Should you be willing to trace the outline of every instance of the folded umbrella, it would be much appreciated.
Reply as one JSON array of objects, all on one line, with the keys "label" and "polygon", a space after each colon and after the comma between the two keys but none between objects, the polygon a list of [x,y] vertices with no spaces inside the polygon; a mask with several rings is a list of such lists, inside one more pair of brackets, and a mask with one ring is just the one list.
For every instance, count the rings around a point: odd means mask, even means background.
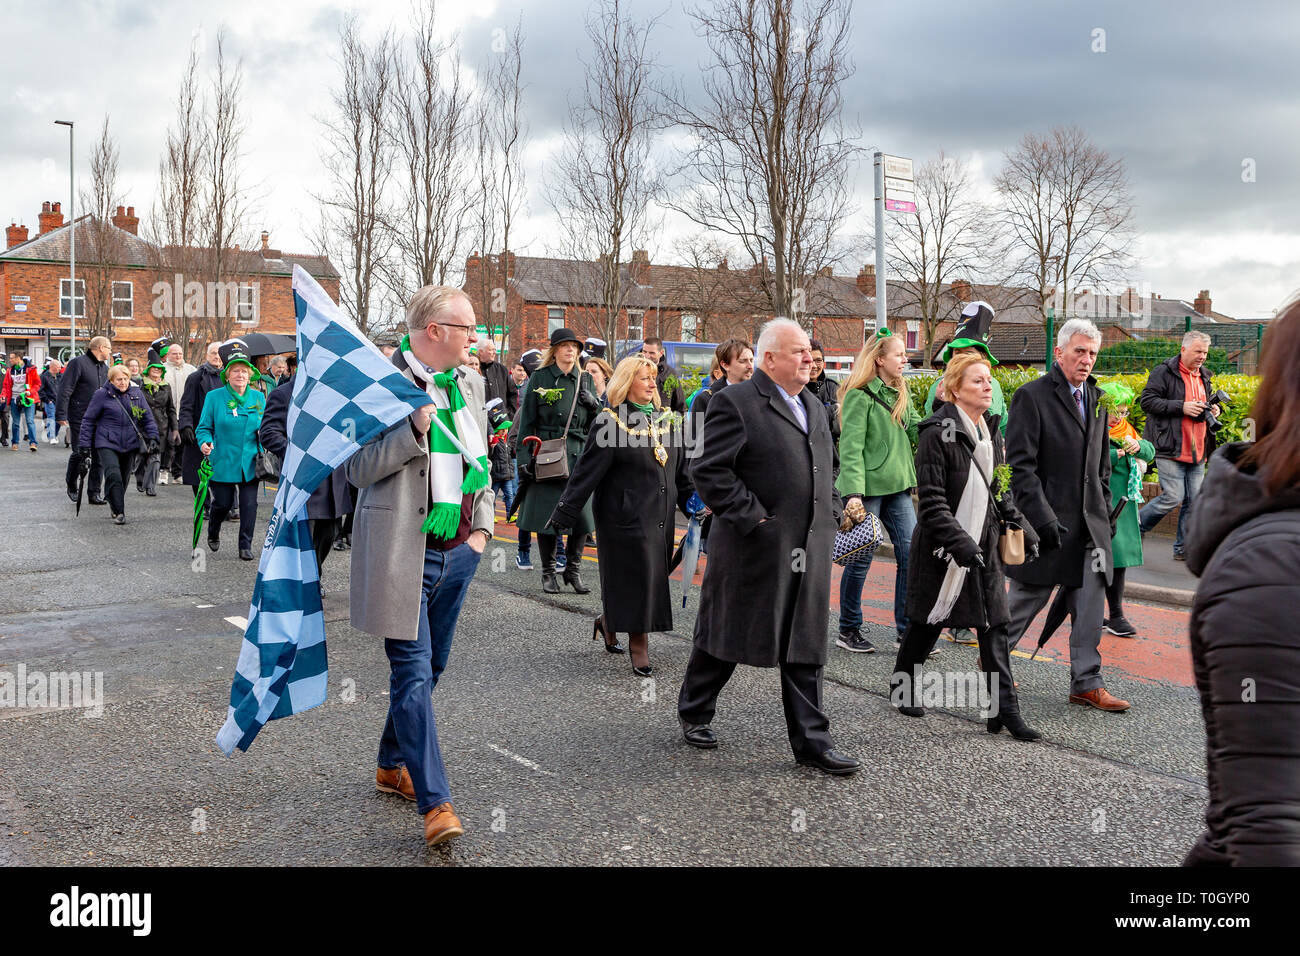
[{"label": "folded umbrella", "polygon": [[[532,477],[521,473],[514,498],[507,514],[507,521],[517,513],[528,490],[532,483]],[[537,447],[533,449],[534,456],[541,443],[541,439],[537,436],[528,436],[521,440],[526,445],[530,442],[535,442]]]},{"label": "folded umbrella", "polygon": [[682,579],[682,607],[685,608],[698,562],[700,551],[700,529],[702,521],[698,516],[692,515],[688,522],[687,529],[681,547]]},{"label": "folded umbrella", "polygon": [[191,551],[197,548],[204,520],[205,507],[209,493],[208,487],[212,472],[210,461],[205,455],[198,469],[199,482],[194,503],[194,519]]},{"label": "folded umbrella", "polygon": [[1069,612],[1067,589],[1063,586],[1058,588],[1044,622],[1042,632],[1030,660],[1036,659],[1037,654],[1060,626]]}]

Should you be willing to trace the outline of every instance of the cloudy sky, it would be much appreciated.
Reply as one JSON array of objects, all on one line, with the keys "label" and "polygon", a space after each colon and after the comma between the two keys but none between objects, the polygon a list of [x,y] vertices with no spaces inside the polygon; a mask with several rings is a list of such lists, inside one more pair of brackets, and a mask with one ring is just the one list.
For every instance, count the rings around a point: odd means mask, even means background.
[{"label": "cloudy sky", "polygon": [[[1131,284],[1168,296],[1191,300],[1201,288],[1210,288],[1215,309],[1239,317],[1265,316],[1300,283],[1300,72],[1296,67],[1294,37],[1300,34],[1300,3],[1276,2],[963,0],[855,0],[853,15],[854,78],[847,91],[848,114],[863,130],[863,145],[922,160],[940,150],[967,157],[986,185],[1001,164],[1001,155],[1025,133],[1073,122],[1127,164],[1136,196],[1140,260]],[[106,114],[120,147],[124,199],[145,216],[153,200],[158,159],[191,39],[197,36],[210,65],[216,31],[224,24],[245,72],[245,178],[255,193],[254,231],[270,230],[273,246],[307,253],[315,214],[311,193],[322,186],[317,118],[327,110],[338,30],[350,4],[296,0],[149,0],[0,0],[5,22],[24,27],[4,57],[0,122],[7,135],[0,156],[0,215],[33,228],[42,201],[67,199],[67,131],[52,120],[76,120],[78,168],[85,170],[90,142]],[[555,229],[543,186],[569,98],[581,85],[586,0],[444,0],[439,9],[447,31],[456,30],[470,65],[490,55],[493,32],[523,20],[527,112],[531,128],[529,215],[520,252],[542,253]],[[706,52],[679,0],[633,0],[627,5],[637,16],[663,15],[654,44],[662,71],[691,82]],[[408,0],[382,0],[363,7],[362,24],[370,31],[407,22]],[[656,261],[668,259],[673,224],[651,253]],[[869,232],[869,203],[848,231]],[[860,171],[861,196],[869,197],[870,161]],[[1253,160],[1254,182],[1242,181],[1245,161]]]}]

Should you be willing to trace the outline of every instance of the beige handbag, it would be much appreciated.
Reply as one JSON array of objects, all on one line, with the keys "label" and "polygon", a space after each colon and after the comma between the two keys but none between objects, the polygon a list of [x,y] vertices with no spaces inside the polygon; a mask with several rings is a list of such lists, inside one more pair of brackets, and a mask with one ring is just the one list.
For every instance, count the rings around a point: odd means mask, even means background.
[{"label": "beige handbag", "polygon": [[996,499],[993,494],[990,482],[972,456],[971,463],[986,485],[995,514],[998,518],[1000,530],[999,543],[999,556],[1003,565],[1008,566],[1023,565],[1026,559],[1025,538],[1023,529],[1009,524],[1001,518],[1001,513]]}]

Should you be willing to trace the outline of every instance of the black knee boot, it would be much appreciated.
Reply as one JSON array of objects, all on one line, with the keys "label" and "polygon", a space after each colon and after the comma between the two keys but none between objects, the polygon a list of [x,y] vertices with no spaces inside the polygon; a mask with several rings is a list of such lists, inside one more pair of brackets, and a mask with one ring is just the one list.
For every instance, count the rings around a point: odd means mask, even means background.
[{"label": "black knee boot", "polygon": [[556,539],[555,535],[537,534],[542,566],[542,586],[544,592],[553,594],[560,593],[555,573],[555,559]]},{"label": "black knee boot", "polygon": [[586,587],[582,580],[580,570],[585,542],[585,535],[569,534],[566,543],[566,566],[562,574],[563,581],[571,587],[578,594],[590,594],[590,588]]}]

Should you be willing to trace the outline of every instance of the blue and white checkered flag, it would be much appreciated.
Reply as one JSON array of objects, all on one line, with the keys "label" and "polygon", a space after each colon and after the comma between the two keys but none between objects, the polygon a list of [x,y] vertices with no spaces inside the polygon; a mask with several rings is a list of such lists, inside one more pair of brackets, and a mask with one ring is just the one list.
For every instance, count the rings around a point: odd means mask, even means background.
[{"label": "blue and white checkered flag", "polygon": [[424,391],[402,375],[362,334],[307,272],[295,265],[293,275],[299,363],[287,420],[288,446],[256,578],[247,625],[233,681],[227,718],[216,739],[224,753],[247,749],[266,721],[299,713],[325,702],[327,682],[327,660],[318,568],[305,512],[310,493],[364,444],[432,400]]}]

